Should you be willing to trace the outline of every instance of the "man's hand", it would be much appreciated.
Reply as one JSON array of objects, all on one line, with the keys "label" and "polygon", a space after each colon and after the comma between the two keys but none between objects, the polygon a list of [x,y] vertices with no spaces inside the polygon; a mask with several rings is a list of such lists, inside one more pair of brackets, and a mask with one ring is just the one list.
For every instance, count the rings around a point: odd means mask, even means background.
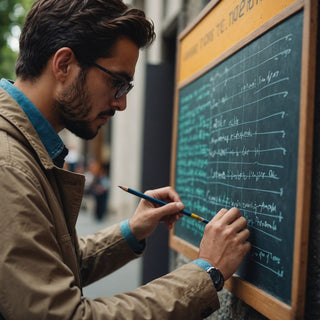
[{"label": "man's hand", "polygon": [[206,225],[204,235],[200,245],[199,258],[207,261],[220,270],[226,281],[237,270],[245,255],[249,252],[251,245],[247,240],[250,234],[248,229],[246,229],[247,223],[246,219],[240,215],[240,212],[236,207],[229,210],[221,209],[210,222]]},{"label": "man's hand", "polygon": [[170,187],[165,187],[163,188],[157,189],[150,191],[144,192],[149,196],[159,199],[168,203],[167,205],[159,207],[155,204],[151,202],[144,199],[141,200],[132,218],[130,219],[129,224],[132,232],[136,239],[139,241],[146,238],[155,230],[157,226],[161,221],[165,222],[168,229],[172,228],[174,222],[184,215],[180,212],[184,207],[177,193]]}]

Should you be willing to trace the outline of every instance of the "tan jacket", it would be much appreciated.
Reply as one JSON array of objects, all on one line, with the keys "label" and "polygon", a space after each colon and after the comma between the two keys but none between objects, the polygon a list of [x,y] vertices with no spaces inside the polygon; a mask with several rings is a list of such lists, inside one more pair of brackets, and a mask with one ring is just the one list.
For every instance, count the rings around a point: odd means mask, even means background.
[{"label": "tan jacket", "polygon": [[82,296],[82,288],[117,269],[137,256],[127,244],[121,233],[119,225],[108,228],[90,237],[78,240],[75,229],[76,222],[83,193],[84,177],[58,168],[53,163],[32,125],[18,104],[0,87],[0,251],[0,313],[6,320],[71,319],[111,319],[122,320],[137,319],[199,319],[219,307],[217,295],[211,280],[204,270],[192,263],[186,265],[132,292],[118,295],[110,298],[102,297],[93,300]]}]

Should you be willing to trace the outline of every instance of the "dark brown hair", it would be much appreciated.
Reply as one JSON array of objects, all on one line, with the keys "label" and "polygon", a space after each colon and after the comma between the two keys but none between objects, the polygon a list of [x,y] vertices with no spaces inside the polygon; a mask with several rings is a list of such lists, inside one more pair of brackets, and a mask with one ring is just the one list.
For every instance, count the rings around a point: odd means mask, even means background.
[{"label": "dark brown hair", "polygon": [[154,28],[152,22],[146,19],[144,12],[138,9],[129,8],[120,0],[36,0],[27,16],[20,38],[20,51],[16,66],[16,75],[24,79],[33,79],[40,75],[51,56],[58,50],[63,47],[68,47],[73,50],[80,65],[90,64],[100,57],[108,57],[111,52],[113,44],[121,37],[126,37],[132,40],[139,48],[143,48],[151,44],[155,37]]}]

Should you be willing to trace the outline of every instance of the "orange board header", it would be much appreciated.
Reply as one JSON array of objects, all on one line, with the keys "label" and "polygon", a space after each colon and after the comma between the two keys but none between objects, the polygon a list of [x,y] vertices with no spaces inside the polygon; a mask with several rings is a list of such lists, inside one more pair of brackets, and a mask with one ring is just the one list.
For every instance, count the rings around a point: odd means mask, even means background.
[{"label": "orange board header", "polygon": [[295,0],[220,0],[217,4],[194,28],[183,37],[180,44],[179,69],[179,82],[181,82],[200,70],[232,46],[282,11],[287,7],[297,1]]}]

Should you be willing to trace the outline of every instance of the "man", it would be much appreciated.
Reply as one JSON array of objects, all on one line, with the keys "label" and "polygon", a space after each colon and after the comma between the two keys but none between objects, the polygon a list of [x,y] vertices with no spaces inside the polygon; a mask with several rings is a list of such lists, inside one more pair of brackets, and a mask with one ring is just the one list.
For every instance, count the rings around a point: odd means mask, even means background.
[{"label": "man", "polygon": [[102,297],[92,300],[82,296],[82,287],[101,278],[142,254],[145,246],[145,240],[163,220],[169,229],[180,216],[183,206],[177,193],[170,187],[149,191],[149,195],[171,203],[159,208],[142,199],[132,218],[89,237],[77,239],[75,225],[83,193],[84,177],[62,169],[66,148],[57,133],[65,127],[83,139],[91,139],[115,112],[126,109],[126,95],[132,87],[132,81],[140,49],[150,44],[154,37],[153,25],[145,18],[143,11],[129,9],[119,0],[38,0],[34,4],[26,19],[20,40],[20,52],[16,67],[17,78],[14,84],[2,78],[0,85],[0,212],[1,216],[0,233],[0,318],[17,320],[58,319],[199,319],[208,315],[219,307],[217,292],[235,271],[250,248],[245,220],[237,209],[223,209],[207,224],[201,245],[198,259],[134,291],[108,298]]}]

